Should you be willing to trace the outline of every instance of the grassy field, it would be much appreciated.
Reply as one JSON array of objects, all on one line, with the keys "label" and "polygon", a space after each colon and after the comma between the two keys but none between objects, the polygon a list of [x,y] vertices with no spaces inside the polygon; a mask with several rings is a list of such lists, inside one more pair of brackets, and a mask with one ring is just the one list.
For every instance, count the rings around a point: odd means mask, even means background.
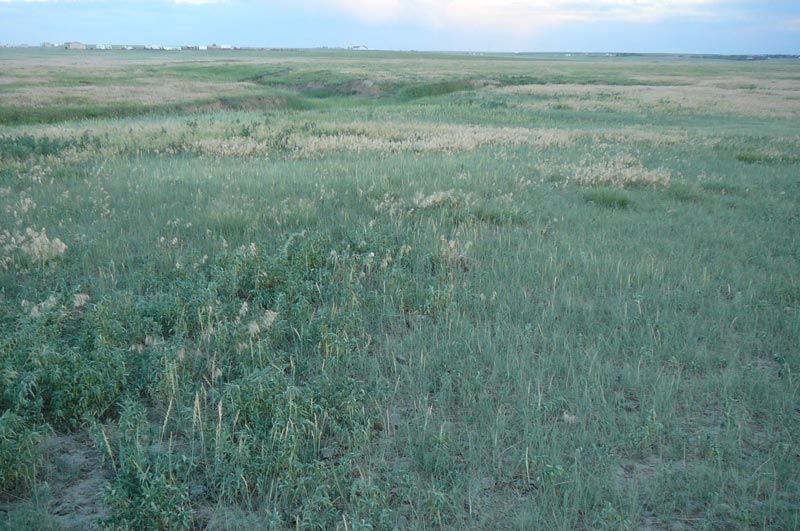
[{"label": "grassy field", "polygon": [[800,61],[744,62],[695,58],[432,54],[327,51],[225,52],[81,52],[1,49],[0,68],[0,528],[273,529],[620,529],[799,528],[800,519]]}]

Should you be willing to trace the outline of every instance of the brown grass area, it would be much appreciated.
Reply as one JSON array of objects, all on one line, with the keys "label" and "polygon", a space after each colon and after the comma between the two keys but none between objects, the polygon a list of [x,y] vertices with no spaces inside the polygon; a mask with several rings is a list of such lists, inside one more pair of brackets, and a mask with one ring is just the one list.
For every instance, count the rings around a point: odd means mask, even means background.
[{"label": "brown grass area", "polygon": [[41,76],[31,76],[9,75],[0,75],[0,85],[29,84],[44,84],[50,82],[52,78]]},{"label": "brown grass area", "polygon": [[761,117],[765,116],[791,118],[800,117],[800,81],[786,80],[763,81],[747,78],[732,78],[728,79],[706,79],[691,85],[681,84],[662,86],[637,85],[633,86],[558,84],[546,85],[526,85],[491,89],[499,93],[540,98],[534,101],[524,101],[521,105],[524,109],[540,110],[553,107],[554,102],[581,111],[605,111],[624,112],[653,110],[698,113],[722,113]]}]

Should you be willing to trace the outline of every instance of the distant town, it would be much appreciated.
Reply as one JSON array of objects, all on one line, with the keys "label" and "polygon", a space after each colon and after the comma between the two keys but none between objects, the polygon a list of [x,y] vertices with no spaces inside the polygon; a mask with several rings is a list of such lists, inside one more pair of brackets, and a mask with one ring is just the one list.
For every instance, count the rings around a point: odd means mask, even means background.
[{"label": "distant town", "polygon": [[[160,44],[138,45],[100,44],[89,44],[77,41],[69,41],[71,42],[59,43],[43,42],[38,47],[52,49],[55,48],[73,50],[142,50],[165,51],[180,51],[184,50],[195,51],[220,50],[269,50],[286,49],[284,48],[250,47],[235,46],[228,44],[219,44],[181,45],[166,45]],[[336,48],[336,49],[359,50],[368,50],[369,48],[363,45]],[[13,45],[0,44],[0,47],[37,47],[25,44]]]}]

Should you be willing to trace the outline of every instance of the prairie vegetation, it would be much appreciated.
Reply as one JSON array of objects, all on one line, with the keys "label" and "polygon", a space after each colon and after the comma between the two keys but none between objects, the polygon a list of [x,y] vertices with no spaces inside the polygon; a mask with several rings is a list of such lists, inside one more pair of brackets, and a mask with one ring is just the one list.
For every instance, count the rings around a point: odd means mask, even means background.
[{"label": "prairie vegetation", "polygon": [[748,63],[672,57],[593,58],[545,56],[319,52],[76,52],[2,49],[0,64],[0,528],[112,528],[116,529],[693,528],[800,528],[800,415],[797,373],[800,367],[800,65],[787,59]]}]

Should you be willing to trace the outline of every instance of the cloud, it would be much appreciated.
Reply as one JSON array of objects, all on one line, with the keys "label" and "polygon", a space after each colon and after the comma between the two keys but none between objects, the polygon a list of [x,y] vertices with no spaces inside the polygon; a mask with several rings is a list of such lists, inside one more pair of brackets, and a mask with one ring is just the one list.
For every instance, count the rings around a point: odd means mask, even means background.
[{"label": "cloud", "polygon": [[435,27],[485,28],[526,33],[545,26],[569,22],[600,22],[617,21],[650,22],[677,17],[714,17],[714,7],[720,4],[722,0],[585,0],[581,1],[571,0],[316,0],[317,4],[335,10],[342,11],[367,22],[409,21]]},{"label": "cloud", "polygon": [[789,19],[784,22],[784,27],[790,31],[795,32],[800,32],[800,17],[799,17]]}]

